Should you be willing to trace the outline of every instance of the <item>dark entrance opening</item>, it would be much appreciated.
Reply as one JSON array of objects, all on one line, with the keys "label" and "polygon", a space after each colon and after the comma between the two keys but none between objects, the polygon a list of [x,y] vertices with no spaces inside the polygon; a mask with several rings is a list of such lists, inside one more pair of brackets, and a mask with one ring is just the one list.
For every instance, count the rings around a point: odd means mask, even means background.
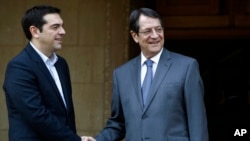
[{"label": "dark entrance opening", "polygon": [[170,50],[174,51],[193,57],[197,59],[200,65],[200,70],[202,78],[204,82],[205,94],[205,101],[207,110],[208,122],[209,133],[211,141],[218,141],[230,139],[235,138],[234,135],[236,129],[250,129],[250,124],[248,113],[249,115],[249,105],[250,101],[249,96],[249,77],[250,55],[248,49],[250,45],[249,39],[193,39],[189,40],[166,40],[166,48]]}]

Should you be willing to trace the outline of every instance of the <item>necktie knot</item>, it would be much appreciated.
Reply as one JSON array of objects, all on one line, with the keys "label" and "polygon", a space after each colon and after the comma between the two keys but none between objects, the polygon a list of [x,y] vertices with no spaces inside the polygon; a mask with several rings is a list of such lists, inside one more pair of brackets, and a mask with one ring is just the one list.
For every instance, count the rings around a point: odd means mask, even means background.
[{"label": "necktie knot", "polygon": [[148,67],[152,67],[153,61],[149,59],[145,61],[145,63],[147,66]]}]

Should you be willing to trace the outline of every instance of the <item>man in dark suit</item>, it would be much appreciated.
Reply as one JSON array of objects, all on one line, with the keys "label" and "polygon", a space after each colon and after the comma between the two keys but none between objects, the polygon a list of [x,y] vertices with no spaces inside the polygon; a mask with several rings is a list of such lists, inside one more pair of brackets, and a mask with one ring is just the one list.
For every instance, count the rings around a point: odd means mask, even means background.
[{"label": "man in dark suit", "polygon": [[[169,51],[163,47],[164,43],[164,33],[163,22],[160,16],[153,10],[146,8],[141,8],[132,12],[130,16],[130,29],[132,37],[135,42],[139,44],[142,53],[137,57],[133,59],[114,70],[113,77],[113,87],[111,111],[111,116],[108,120],[105,128],[95,137],[97,141],[118,141],[124,138],[127,141],[208,141],[207,120],[203,97],[204,97],[203,83],[199,73],[199,67],[197,61],[193,58]],[[153,79],[147,95],[144,88],[144,83],[148,83],[143,79],[151,80],[146,77],[147,72],[152,69],[151,76]],[[151,59],[152,67],[147,68],[145,61]]]},{"label": "man in dark suit", "polygon": [[62,40],[65,33],[63,26],[63,21],[60,16],[60,9],[49,6],[35,6],[28,10],[27,10],[22,20],[22,24],[24,32],[29,42],[25,48],[15,57],[8,63],[3,88],[5,92],[8,112],[9,126],[9,141],[80,141],[83,139],[76,134],[75,119],[72,97],[71,83],[68,65],[64,59],[55,53],[58,50],[62,48]]}]

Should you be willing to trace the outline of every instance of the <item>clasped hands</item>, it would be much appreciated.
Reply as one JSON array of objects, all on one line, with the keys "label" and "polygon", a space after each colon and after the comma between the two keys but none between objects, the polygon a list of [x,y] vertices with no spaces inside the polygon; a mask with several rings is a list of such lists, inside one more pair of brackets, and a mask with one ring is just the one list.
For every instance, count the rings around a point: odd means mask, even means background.
[{"label": "clasped hands", "polygon": [[87,136],[81,136],[81,141],[96,141],[93,137]]}]

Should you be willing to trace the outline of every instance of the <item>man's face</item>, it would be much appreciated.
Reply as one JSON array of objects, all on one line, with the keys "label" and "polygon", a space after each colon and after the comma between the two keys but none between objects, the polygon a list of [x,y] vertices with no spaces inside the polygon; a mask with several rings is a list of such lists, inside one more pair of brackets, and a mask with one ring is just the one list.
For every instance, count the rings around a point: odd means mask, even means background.
[{"label": "man's face", "polygon": [[46,50],[46,52],[50,52],[51,53],[57,50],[62,48],[62,43],[63,35],[65,35],[65,31],[63,27],[63,21],[60,16],[61,15],[54,13],[56,14],[48,14],[44,16],[44,19],[47,23],[44,24],[42,28],[43,30],[38,33],[39,39],[39,43],[42,48]]},{"label": "man's face", "polygon": [[136,42],[137,44],[138,42],[142,52],[146,58],[150,58],[154,56],[158,53],[159,53],[163,46],[164,42],[164,31],[159,19],[155,18],[153,18],[143,15],[142,14],[139,18],[139,31],[137,35],[135,32],[131,32],[131,34],[135,42]]}]

